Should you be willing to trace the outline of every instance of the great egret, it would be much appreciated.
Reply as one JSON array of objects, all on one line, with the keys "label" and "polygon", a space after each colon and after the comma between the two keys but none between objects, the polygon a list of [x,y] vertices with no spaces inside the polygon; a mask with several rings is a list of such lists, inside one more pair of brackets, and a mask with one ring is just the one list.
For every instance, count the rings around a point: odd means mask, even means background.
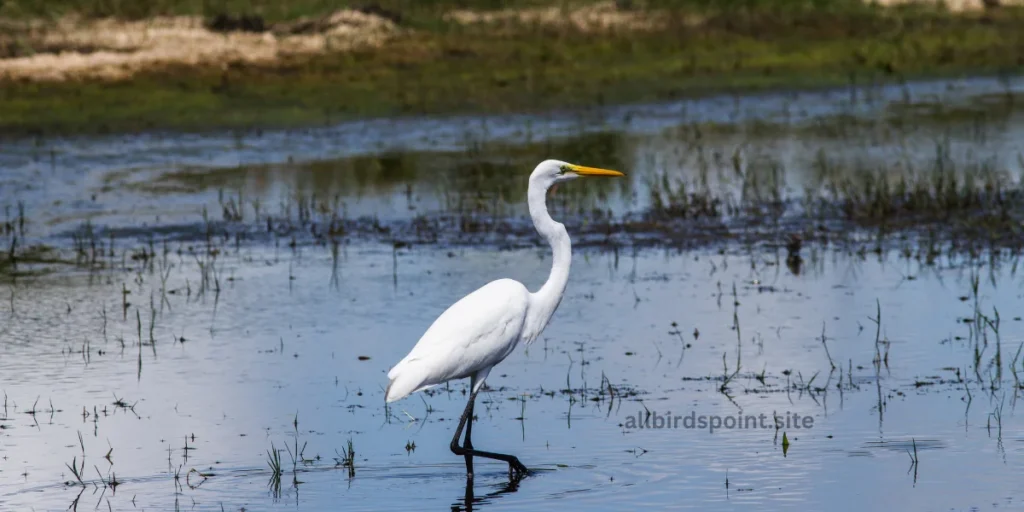
[{"label": "great egret", "polygon": [[[545,160],[536,167],[530,176],[527,196],[529,209],[535,228],[549,243],[553,252],[553,264],[547,281],[537,292],[531,293],[523,284],[511,279],[498,279],[476,290],[449,307],[429,328],[406,357],[388,372],[389,383],[386,390],[386,403],[397,401],[414,393],[451,380],[469,377],[471,381],[471,393],[450,446],[452,452],[465,457],[468,479],[473,477],[473,456],[500,460],[509,463],[509,472],[519,477],[527,473],[527,469],[515,456],[475,450],[471,443],[472,417],[475,398],[492,368],[506,358],[521,341],[529,345],[540,335],[560,303],[567,283],[571,261],[571,242],[565,227],[551,218],[546,207],[546,193],[552,185],[585,176],[623,177],[622,172],[576,165],[556,160]],[[465,426],[466,432],[465,443],[460,448],[458,441]]]}]

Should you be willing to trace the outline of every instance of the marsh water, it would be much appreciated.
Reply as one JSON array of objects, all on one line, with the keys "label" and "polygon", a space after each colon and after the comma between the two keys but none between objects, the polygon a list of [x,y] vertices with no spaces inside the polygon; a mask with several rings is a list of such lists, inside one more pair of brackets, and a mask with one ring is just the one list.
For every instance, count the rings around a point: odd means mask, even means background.
[{"label": "marsh water", "polygon": [[[1024,422],[1016,409],[1024,366],[1024,287],[1014,246],[971,247],[954,239],[923,250],[920,232],[881,231],[807,217],[805,197],[841,174],[880,168],[892,173],[926,173],[938,166],[1003,174],[1019,185],[1024,135],[1018,80],[973,79],[825,91],[718,97],[660,104],[529,115],[368,121],[297,131],[19,139],[5,142],[0,157],[0,196],[6,209],[4,244],[31,249],[0,287],[0,507],[4,510],[427,510],[546,509],[957,510],[1018,509],[1024,500]],[[539,288],[551,259],[524,216],[525,178],[535,163],[547,157],[624,170],[627,180],[565,184],[549,200],[577,243],[566,297],[540,340],[517,351],[493,371],[476,407],[475,447],[518,455],[535,473],[511,485],[503,464],[478,461],[476,479],[467,486],[464,463],[447,449],[466,398],[466,383],[454,382],[384,407],[385,375],[447,306],[489,280],[507,276]],[[652,222],[680,186],[723,199],[722,214]],[[843,227],[843,232],[787,250],[788,235],[807,232],[807,224]],[[785,205],[769,222],[742,205]],[[693,425],[701,415],[720,427]]]}]

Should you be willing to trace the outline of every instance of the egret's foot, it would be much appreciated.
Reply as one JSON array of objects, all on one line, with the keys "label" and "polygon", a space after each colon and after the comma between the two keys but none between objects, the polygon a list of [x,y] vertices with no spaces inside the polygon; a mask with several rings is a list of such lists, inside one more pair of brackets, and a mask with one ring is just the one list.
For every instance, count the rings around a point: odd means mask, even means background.
[{"label": "egret's foot", "polygon": [[510,479],[518,480],[530,474],[530,470],[524,465],[516,457],[512,457],[509,461],[509,475]]}]

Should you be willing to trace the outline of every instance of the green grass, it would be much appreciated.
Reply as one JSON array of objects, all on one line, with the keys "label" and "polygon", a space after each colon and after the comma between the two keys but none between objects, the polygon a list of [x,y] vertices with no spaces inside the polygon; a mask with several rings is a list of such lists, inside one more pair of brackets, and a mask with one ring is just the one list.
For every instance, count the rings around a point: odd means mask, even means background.
[{"label": "green grass", "polygon": [[[457,27],[423,14],[416,23],[425,28],[409,31],[380,49],[325,55],[272,67],[188,68],[158,70],[118,83],[84,82],[39,84],[0,82],[0,134],[27,134],[115,132],[156,129],[183,130],[309,126],[366,116],[524,111],[670,99],[713,93],[787,87],[812,87],[985,73],[1014,73],[1024,62],[1024,10],[1006,9],[991,15],[954,15],[939,10],[850,7],[848,2],[829,2],[824,7],[795,2],[728,2],[714,12],[696,0],[650,4],[686,4],[686,10],[673,10],[668,28],[651,32],[582,33],[574,30],[518,25],[497,30],[483,26]],[[701,28],[682,27],[682,15],[690,16],[695,8],[709,14]],[[281,3],[281,9],[314,10],[320,0]],[[164,5],[178,9],[195,3],[167,0]]]}]

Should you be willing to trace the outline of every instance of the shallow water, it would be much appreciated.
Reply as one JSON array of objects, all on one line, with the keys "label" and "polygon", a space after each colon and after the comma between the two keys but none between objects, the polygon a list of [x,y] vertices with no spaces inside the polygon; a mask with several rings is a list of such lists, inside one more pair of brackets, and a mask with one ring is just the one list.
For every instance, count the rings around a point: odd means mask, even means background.
[{"label": "shallow water", "polygon": [[[571,184],[559,190],[551,208],[559,218],[603,209],[620,217],[648,210],[652,183],[665,175],[698,181],[703,158],[714,186],[740,194],[756,193],[728,175],[737,150],[749,169],[784,168],[782,192],[796,196],[813,181],[820,153],[847,166],[879,164],[927,167],[939,147],[961,166],[982,163],[1019,174],[1023,117],[999,96],[1022,84],[979,79],[881,88],[851,103],[849,91],[725,98],[550,116],[376,121],[302,132],[199,136],[155,134],[116,138],[12,141],[0,155],[2,205],[24,204],[28,224],[18,243],[41,243],[73,253],[85,220],[104,250],[100,265],[65,265],[7,280],[0,297],[0,510],[130,509],[271,510],[654,508],[727,510],[1015,509],[1021,507],[1020,473],[1024,466],[1024,422],[1015,411],[1024,365],[1024,289],[1012,251],[941,251],[931,265],[915,249],[904,255],[897,235],[875,253],[855,245],[807,243],[797,264],[771,238],[755,245],[729,242],[684,251],[619,243],[576,248],[567,296],[540,341],[518,350],[493,371],[476,407],[475,447],[515,454],[537,473],[510,487],[503,465],[478,460],[475,484],[467,487],[464,464],[447,447],[466,399],[464,382],[383,406],[386,373],[449,304],[492,279],[509,276],[537,289],[550,268],[548,248],[498,243],[397,244],[397,229],[375,238],[341,234],[336,245],[291,234],[255,237],[266,217],[368,217],[384,226],[440,214],[522,216],[523,170],[545,155],[625,169],[628,181]],[[688,416],[763,417],[767,428],[686,428]],[[269,450],[280,450],[283,473],[276,482],[267,461]],[[812,419],[810,428],[771,425],[794,414]],[[938,100],[941,113],[907,114],[936,108],[907,103]],[[341,463],[350,439],[356,455],[351,468]],[[240,205],[243,217],[227,223],[229,210]],[[665,416],[680,424],[657,429]],[[82,467],[82,486],[69,467]]]},{"label": "shallow water", "polygon": [[[767,255],[683,253],[647,250],[626,258],[592,250],[577,254],[566,299],[540,341],[518,350],[493,372],[478,406],[474,446],[516,454],[539,473],[522,481],[514,492],[495,495],[508,480],[503,466],[480,461],[474,489],[478,508],[575,507],[609,510],[640,506],[704,509],[874,509],[882,504],[913,509],[1015,508],[1021,500],[1018,473],[1024,468],[1024,433],[1009,368],[998,390],[974,378],[971,327],[959,319],[973,316],[970,275],[959,261],[926,268],[893,255],[863,259],[830,252],[797,276]],[[547,274],[545,251],[403,250],[392,267],[390,247],[355,246],[340,255],[337,284],[331,285],[333,261],[323,249],[286,250],[248,249],[225,257],[221,292],[198,295],[196,262],[170,253],[166,303],[155,272],[45,276],[18,285],[4,315],[3,369],[7,408],[1,439],[4,509],[65,510],[81,490],[65,465],[85,457],[87,487],[78,505],[151,508],[240,509],[361,509],[465,507],[464,466],[446,448],[465,400],[463,383],[383,408],[385,374],[445,306],[495,276],[510,276],[536,287]],[[979,285],[981,308],[1001,310],[1000,344],[1008,361],[1024,339],[1024,323],[1011,316],[1024,302],[1021,282],[1005,263]],[[767,415],[768,429],[628,428],[649,410],[658,415]],[[279,497],[268,483],[267,449],[295,445],[295,418],[304,455],[294,486],[288,453]],[[732,290],[736,284],[742,369],[725,394],[720,392],[723,356],[734,370],[737,348]],[[874,367],[876,298],[881,303],[882,337],[890,341],[887,363]],[[773,415],[813,417],[812,429],[770,428]],[[122,282],[142,305],[140,318],[122,318]],[[354,476],[334,462],[351,438],[356,454]],[[115,491],[93,488],[100,475],[122,482]],[[155,304],[154,346],[148,346],[150,294]],[[830,355],[840,368],[833,372],[819,337],[824,323]],[[916,445],[919,461],[916,478],[907,451]],[[995,354],[994,338],[982,357],[983,365]],[[620,397],[597,394],[610,383]],[[191,469],[213,474],[193,489],[200,479]],[[780,442],[783,432],[791,442],[784,456]],[[672,333],[675,321],[688,348]],[[114,396],[135,409],[117,408]]]}]

